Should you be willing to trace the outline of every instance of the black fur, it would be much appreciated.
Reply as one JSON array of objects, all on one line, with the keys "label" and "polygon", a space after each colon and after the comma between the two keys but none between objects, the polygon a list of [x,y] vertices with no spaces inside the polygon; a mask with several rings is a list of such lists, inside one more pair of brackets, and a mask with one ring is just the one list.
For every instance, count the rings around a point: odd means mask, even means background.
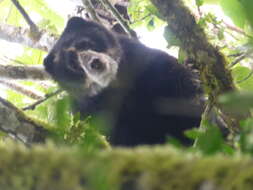
[{"label": "black fur", "polygon": [[[84,116],[90,115],[97,116],[104,118],[110,123],[112,130],[109,136],[110,142],[115,145],[131,146],[143,144],[156,144],[166,142],[166,137],[171,136],[177,138],[186,144],[191,142],[183,135],[183,130],[199,126],[201,110],[199,105],[193,102],[195,98],[199,93],[198,87],[193,81],[194,77],[185,67],[179,64],[176,59],[159,50],[148,48],[139,42],[117,34],[112,33],[99,24],[76,17],[73,17],[68,23],[63,33],[58,41],[44,61],[45,68],[55,79],[64,88],[74,97],[77,108]],[[89,77],[81,68],[76,56],[75,51],[84,51],[88,49],[109,55],[118,65],[118,69],[116,77],[107,87],[103,88],[96,94],[91,96],[83,85]]]}]

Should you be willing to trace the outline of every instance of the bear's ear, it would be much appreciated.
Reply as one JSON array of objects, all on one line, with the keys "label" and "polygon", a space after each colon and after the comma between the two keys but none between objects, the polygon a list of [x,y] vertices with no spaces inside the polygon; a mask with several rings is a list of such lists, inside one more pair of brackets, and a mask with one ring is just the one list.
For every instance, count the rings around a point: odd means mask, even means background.
[{"label": "bear's ear", "polygon": [[80,28],[84,26],[89,22],[80,17],[73,17],[70,19],[69,20],[67,24],[66,29],[70,29],[71,30]]}]

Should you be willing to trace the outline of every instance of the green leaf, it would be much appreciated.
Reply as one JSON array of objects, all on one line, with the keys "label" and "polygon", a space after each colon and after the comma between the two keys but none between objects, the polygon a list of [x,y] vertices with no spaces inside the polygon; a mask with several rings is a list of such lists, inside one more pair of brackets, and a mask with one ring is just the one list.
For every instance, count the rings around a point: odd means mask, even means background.
[{"label": "green leaf", "polygon": [[221,133],[218,127],[211,125],[206,121],[207,122],[203,122],[203,125],[205,126],[202,126],[205,130],[201,132],[198,136],[198,140],[196,146],[199,149],[205,154],[212,154],[223,151],[223,149],[224,141]]},{"label": "green leaf", "polygon": [[148,0],[131,0],[129,5],[128,8],[128,13],[130,14],[131,18],[131,27],[133,28],[143,26],[148,27],[149,30],[153,30],[155,27],[162,26],[160,25],[165,23],[159,19],[160,15],[160,14],[156,7]]},{"label": "green leaf", "polygon": [[5,0],[0,2],[0,21],[4,22],[8,22],[6,23],[17,26],[24,26],[23,17],[21,15],[12,3],[11,1],[7,1]]},{"label": "green leaf", "polygon": [[247,20],[253,29],[253,1],[251,0],[239,0],[239,1],[244,9],[246,17],[247,17]]},{"label": "green leaf", "polygon": [[181,141],[176,138],[171,136],[168,136],[166,140],[166,141],[168,144],[173,146],[176,147],[180,148],[183,147],[182,143],[180,142]]},{"label": "green leaf", "polygon": [[239,115],[243,115],[247,114],[248,110],[253,107],[253,92],[243,91],[241,92],[235,92],[229,93],[219,96],[218,101],[228,113]]},{"label": "green leaf", "polygon": [[219,29],[218,34],[218,38],[219,40],[223,40],[224,38],[224,28],[220,28],[222,29]]},{"label": "green leaf", "polygon": [[148,23],[147,25],[147,29],[150,31],[154,30],[155,28],[154,20],[155,19],[151,18]]},{"label": "green leaf", "polygon": [[15,104],[15,106],[20,107],[22,107],[26,105],[26,102],[30,102],[31,100],[31,99],[24,95],[12,90],[6,90],[7,94],[7,99]]},{"label": "green leaf", "polygon": [[233,20],[234,24],[241,28],[244,28],[246,21],[246,17],[245,10],[240,1],[236,0],[220,0],[220,4],[225,14],[231,18]]},{"label": "green leaf", "polygon": [[55,118],[57,127],[61,127],[65,128],[71,125],[70,102],[70,100],[68,96],[64,96],[56,102],[55,109]]},{"label": "green leaf", "polygon": [[198,6],[202,6],[204,2],[204,0],[195,0],[196,5]]},{"label": "green leaf", "polygon": [[187,52],[182,48],[179,49],[178,57],[178,61],[180,64],[184,64],[185,60],[186,62],[187,56]]},{"label": "green leaf", "polygon": [[253,154],[253,140],[252,142],[253,136],[253,127],[252,129],[253,123],[253,118],[250,118],[243,121],[241,121],[241,132],[239,136],[239,142],[238,140],[240,147],[241,151],[245,153],[249,153]]},{"label": "green leaf", "polygon": [[43,1],[45,0],[38,0],[34,1],[28,0],[20,0],[20,3],[29,11],[34,11],[38,14],[44,19],[50,20],[52,24],[56,27],[58,31],[62,31],[62,30],[64,26],[64,19],[59,15],[49,8],[48,5]]},{"label": "green leaf", "polygon": [[235,153],[235,149],[232,147],[226,144],[223,144],[222,147],[224,153],[228,155],[233,155]]},{"label": "green leaf", "polygon": [[237,66],[232,70],[232,74],[237,86],[241,89],[247,91],[253,91],[253,75],[252,70],[247,67],[241,66]]},{"label": "green leaf", "polygon": [[198,138],[202,133],[200,132],[199,128],[194,128],[192,129],[187,130],[184,132],[185,136],[187,136],[189,138],[194,140]]},{"label": "green leaf", "polygon": [[[30,1],[32,0],[20,0],[19,2],[31,18],[37,25],[37,21],[33,19],[32,14],[33,13],[34,15],[34,13],[40,16],[42,20],[40,21],[44,23],[44,25],[39,25],[41,26],[45,26],[45,29],[46,28],[50,28],[54,30],[54,32],[59,32],[63,30],[64,24],[64,19],[54,11],[50,9],[46,3],[42,0]],[[16,8],[10,1],[5,0],[5,1],[0,2],[0,21],[3,21],[15,26],[27,26],[27,23],[25,22],[23,17]],[[44,21],[48,21],[47,22],[50,27],[46,26]]]},{"label": "green leaf", "polygon": [[23,55],[19,56],[16,57],[16,60],[23,64],[25,64],[38,65],[43,63],[43,58],[45,57],[46,53],[46,52],[36,49],[34,49],[26,47],[25,49],[24,47],[24,51]]}]

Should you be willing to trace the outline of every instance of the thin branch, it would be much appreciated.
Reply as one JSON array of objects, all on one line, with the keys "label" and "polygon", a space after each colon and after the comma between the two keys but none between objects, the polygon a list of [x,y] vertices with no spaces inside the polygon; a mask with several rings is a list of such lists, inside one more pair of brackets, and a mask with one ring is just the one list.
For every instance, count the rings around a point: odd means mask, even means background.
[{"label": "thin branch", "polygon": [[132,35],[131,29],[126,21],[122,18],[120,14],[115,7],[111,4],[109,0],[99,0],[106,9],[109,9],[112,14],[116,19],[125,31],[129,36],[133,36]]},{"label": "thin branch", "polygon": [[142,21],[148,17],[149,17],[153,14],[149,13],[148,14],[139,19],[134,21],[135,22],[131,22],[131,24],[134,24]]},{"label": "thin branch", "polygon": [[0,63],[0,78],[3,79],[11,79],[18,80],[16,79],[29,80],[50,80],[51,78],[47,72],[45,71],[43,67],[37,66],[26,66],[8,65],[1,65]]},{"label": "thin branch", "polygon": [[34,41],[38,41],[40,39],[41,35],[41,33],[38,28],[26,12],[25,10],[20,4],[17,0],[11,0],[12,2],[18,10],[20,13],[22,15],[29,26],[30,28],[31,36]]},{"label": "thin branch", "polygon": [[94,8],[90,0],[82,0],[83,3],[88,12],[92,19],[98,22],[99,24],[100,22],[100,20],[96,13]]},{"label": "thin branch", "polygon": [[229,68],[233,68],[232,67],[240,62],[245,59],[250,57],[250,54],[251,56],[253,52],[251,48],[250,50],[249,50],[246,52],[242,54],[233,62],[229,65]]},{"label": "thin branch", "polygon": [[253,74],[253,71],[250,71],[250,72],[247,76],[240,80],[236,81],[236,83],[241,83],[245,81],[250,78]]},{"label": "thin branch", "polygon": [[[207,130],[203,127],[205,127],[204,123],[209,120],[209,116],[211,111],[213,107],[212,103],[211,102],[207,102],[207,105],[206,103],[205,109],[202,115],[201,122],[200,124],[199,131],[204,131]],[[193,147],[196,147],[198,144],[199,138],[196,138],[194,141]]]},{"label": "thin branch", "polygon": [[238,63],[245,59],[247,56],[248,55],[244,54],[239,57],[233,62],[229,65],[229,68],[231,68]]},{"label": "thin branch", "polygon": [[242,35],[249,38],[252,38],[252,36],[247,34],[248,33],[246,33],[241,29],[235,26],[229,24],[224,21],[223,20],[223,24],[229,29]]},{"label": "thin branch", "polygon": [[39,41],[34,41],[30,38],[29,34],[29,30],[25,29],[26,28],[17,27],[1,23],[0,26],[0,39],[7,40],[5,41],[11,42],[18,43],[25,46],[33,48],[38,49],[45,51],[49,51],[49,50],[55,43],[58,38],[58,36],[54,35],[51,34],[44,31],[43,30],[43,34],[41,37]]},{"label": "thin branch", "polygon": [[33,110],[40,104],[44,102],[48,99],[62,92],[64,90],[59,89],[58,90],[52,93],[48,94],[46,94],[44,98],[41,99],[30,105],[23,108],[22,110],[24,111],[29,110]]},{"label": "thin branch", "polygon": [[245,53],[240,52],[238,53],[226,55],[229,57],[238,57],[243,55]]},{"label": "thin branch", "polygon": [[44,128],[43,128],[41,124],[37,123],[36,123],[30,118],[24,115],[24,113],[8,101],[0,97],[0,130],[12,136],[16,137],[20,140],[26,144],[30,144],[36,142],[41,142],[45,141],[46,135],[47,137],[48,131]]},{"label": "thin branch", "polygon": [[5,86],[17,92],[36,100],[41,99],[44,97],[32,91],[26,87],[21,85],[14,82],[12,82],[5,80],[1,80],[0,78],[0,84]]}]

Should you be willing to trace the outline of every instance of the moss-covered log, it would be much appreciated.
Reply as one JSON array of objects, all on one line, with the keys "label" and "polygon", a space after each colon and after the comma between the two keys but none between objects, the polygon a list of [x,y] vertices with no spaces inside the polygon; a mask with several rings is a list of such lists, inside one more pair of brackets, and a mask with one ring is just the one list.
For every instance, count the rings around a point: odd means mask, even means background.
[{"label": "moss-covered log", "polygon": [[183,153],[169,147],[141,147],[134,149],[116,149],[88,154],[83,152],[79,149],[67,148],[61,148],[50,145],[44,146],[36,146],[30,149],[15,145],[0,146],[0,189],[9,190],[79,190],[83,189],[100,190],[111,190],[115,189],[126,190],[203,190],[207,189],[236,190],[253,190],[253,160],[246,157],[235,157],[233,158],[224,156],[204,157],[190,153]]}]

